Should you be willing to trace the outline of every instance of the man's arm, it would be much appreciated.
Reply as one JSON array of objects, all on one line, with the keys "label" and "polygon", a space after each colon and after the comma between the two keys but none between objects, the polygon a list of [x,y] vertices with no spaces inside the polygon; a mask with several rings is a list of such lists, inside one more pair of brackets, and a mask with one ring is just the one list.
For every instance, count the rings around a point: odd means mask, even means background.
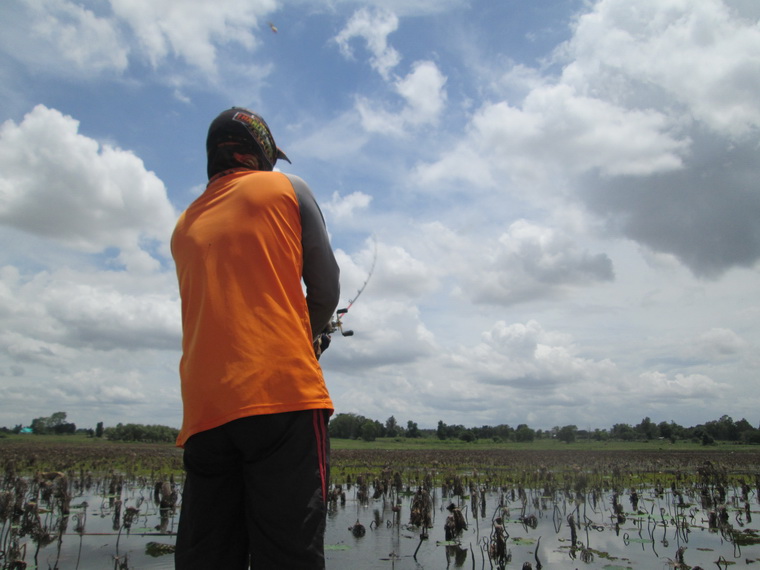
[{"label": "man's arm", "polygon": [[286,174],[293,186],[299,203],[302,227],[303,267],[303,279],[306,286],[306,298],[312,329],[312,336],[314,340],[328,326],[338,304],[340,292],[339,277],[339,269],[332,249],[322,213],[310,188],[302,179],[294,175]]}]

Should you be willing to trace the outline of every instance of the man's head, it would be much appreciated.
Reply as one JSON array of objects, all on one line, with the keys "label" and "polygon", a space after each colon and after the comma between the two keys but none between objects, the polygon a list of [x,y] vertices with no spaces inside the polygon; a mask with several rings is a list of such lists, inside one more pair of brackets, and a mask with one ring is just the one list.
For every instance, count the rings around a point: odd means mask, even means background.
[{"label": "man's head", "polygon": [[234,107],[221,113],[210,125],[206,143],[208,162],[207,170],[209,178],[224,170],[241,167],[271,171],[279,158],[290,162],[285,153],[278,148],[268,126],[262,117],[244,108]]}]

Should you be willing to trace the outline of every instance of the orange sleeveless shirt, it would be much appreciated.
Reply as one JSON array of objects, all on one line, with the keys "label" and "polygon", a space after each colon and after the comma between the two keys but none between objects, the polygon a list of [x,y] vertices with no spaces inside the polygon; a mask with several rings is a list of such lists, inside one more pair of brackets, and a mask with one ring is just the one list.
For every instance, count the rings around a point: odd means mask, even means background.
[{"label": "orange sleeveless shirt", "polygon": [[288,176],[275,172],[244,171],[227,175],[211,182],[206,190],[179,218],[171,242],[182,302],[183,348],[180,369],[184,416],[177,444],[181,447],[191,435],[246,416],[312,409],[334,409],[313,349],[312,329],[302,283],[303,257],[301,217],[298,199]]}]

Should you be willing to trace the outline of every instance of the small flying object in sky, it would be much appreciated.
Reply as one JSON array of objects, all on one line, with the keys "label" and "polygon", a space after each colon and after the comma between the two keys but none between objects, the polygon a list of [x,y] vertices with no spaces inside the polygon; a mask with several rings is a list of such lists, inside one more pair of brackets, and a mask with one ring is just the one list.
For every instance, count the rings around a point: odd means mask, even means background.
[{"label": "small flying object in sky", "polygon": [[268,24],[273,33],[277,33],[278,32],[278,28],[271,22],[268,23]]}]

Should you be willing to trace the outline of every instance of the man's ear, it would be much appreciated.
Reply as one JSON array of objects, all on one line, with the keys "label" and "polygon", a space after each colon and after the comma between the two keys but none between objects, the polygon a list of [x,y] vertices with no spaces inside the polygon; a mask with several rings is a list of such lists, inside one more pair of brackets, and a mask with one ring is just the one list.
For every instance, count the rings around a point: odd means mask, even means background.
[{"label": "man's ear", "polygon": [[251,154],[233,153],[233,157],[236,161],[245,166],[254,170],[261,170],[258,157]]}]

